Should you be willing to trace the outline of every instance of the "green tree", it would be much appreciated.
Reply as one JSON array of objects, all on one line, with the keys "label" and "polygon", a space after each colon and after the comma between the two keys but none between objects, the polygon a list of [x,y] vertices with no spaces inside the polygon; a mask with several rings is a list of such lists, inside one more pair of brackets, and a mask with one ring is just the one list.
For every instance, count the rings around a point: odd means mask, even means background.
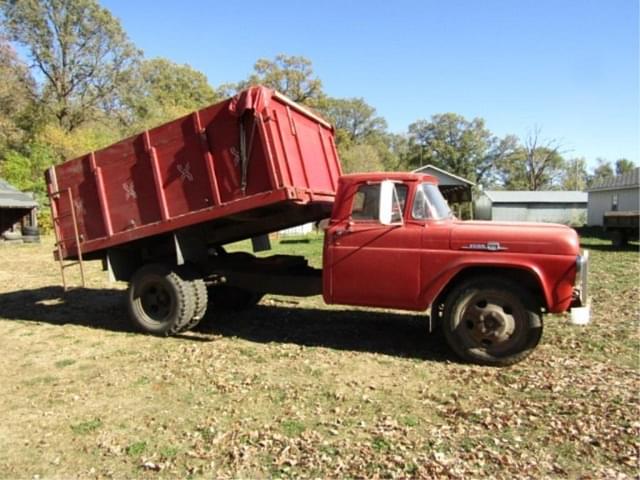
[{"label": "green tree", "polygon": [[327,97],[321,101],[317,107],[320,112],[334,125],[336,129],[343,132],[343,138],[352,143],[359,143],[375,135],[384,134],[387,128],[387,124],[383,117],[376,116],[376,109],[366,103],[363,98],[352,98],[344,99]]},{"label": "green tree", "polygon": [[586,165],[586,160],[583,158],[575,158],[567,161],[565,165],[564,172],[562,178],[562,189],[569,190],[582,191],[586,189],[588,180],[588,177]]},{"label": "green tree", "polygon": [[15,51],[6,39],[0,36],[0,83],[0,162],[7,149],[18,146],[23,140],[30,122],[27,119],[29,112],[33,109],[36,95],[34,82],[25,64],[19,60]]},{"label": "green tree", "polygon": [[364,143],[352,145],[341,154],[341,161],[344,173],[369,172],[385,170],[384,165],[384,158],[380,151],[376,146]]},{"label": "green tree", "polygon": [[0,0],[0,7],[4,16],[3,24],[11,39],[27,49],[38,77],[43,78],[42,93],[47,108],[61,127],[70,132],[92,117],[97,110],[108,111],[121,106],[118,95],[122,85],[130,80],[131,68],[139,58],[140,52],[131,44],[117,19],[94,0]]},{"label": "green tree", "polygon": [[625,158],[619,158],[615,163],[615,171],[616,175],[621,175],[627,173],[631,171],[636,167],[633,161],[629,160]]},{"label": "green tree", "polygon": [[312,106],[316,104],[318,100],[324,96],[321,80],[313,73],[312,62],[303,56],[290,56],[283,54],[279,54],[273,60],[265,59],[258,59],[254,65],[254,71],[247,80],[222,86],[221,91],[223,95],[227,96],[250,86],[260,84],[275,89],[296,102]]},{"label": "green tree", "polygon": [[205,75],[188,65],[180,65],[163,58],[155,58],[142,61],[135,71],[133,85],[125,95],[124,102],[128,105],[127,113],[133,116],[127,123],[136,123],[136,128],[152,126],[204,107],[219,99],[216,92],[210,85]]},{"label": "green tree", "polygon": [[606,180],[614,177],[614,170],[610,162],[602,158],[597,158],[596,161],[597,164],[589,178],[589,186],[593,186],[605,181]]},{"label": "green tree", "polygon": [[46,192],[44,178],[44,172],[47,168],[56,163],[59,159],[49,146],[43,143],[34,141],[26,145],[23,151],[11,150],[6,154],[5,159],[0,166],[0,177],[4,178],[18,189],[26,191],[35,192],[41,202],[44,198]]},{"label": "green tree", "polygon": [[507,136],[501,139],[493,135],[485,126],[484,119],[476,118],[471,121],[466,120],[463,116],[452,113],[432,115],[430,120],[419,120],[409,126],[409,140],[411,144],[411,152],[407,160],[407,166],[412,169],[428,164],[436,166],[480,184],[491,184],[495,166],[514,151],[517,142],[514,136]]}]

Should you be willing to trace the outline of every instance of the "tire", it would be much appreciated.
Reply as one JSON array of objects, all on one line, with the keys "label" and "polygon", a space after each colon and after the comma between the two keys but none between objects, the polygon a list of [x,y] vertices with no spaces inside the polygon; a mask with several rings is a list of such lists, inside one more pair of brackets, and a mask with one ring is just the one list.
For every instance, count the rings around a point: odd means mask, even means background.
[{"label": "tire", "polygon": [[38,235],[33,236],[29,235],[23,235],[23,237],[22,238],[24,243],[39,243],[40,241],[40,236]]},{"label": "tire", "polygon": [[254,307],[262,298],[265,294],[231,286],[221,285],[208,288],[208,297],[212,307],[218,310],[224,311],[233,310],[244,310]]},{"label": "tire", "polygon": [[204,319],[208,305],[208,292],[205,284],[202,279],[197,279],[192,281],[192,287],[194,292],[195,304],[195,308],[194,315],[192,319],[185,328],[186,331],[194,328]]},{"label": "tire", "polygon": [[166,265],[160,264],[149,264],[140,268],[133,276],[129,285],[127,306],[131,319],[136,327],[145,332],[157,335],[170,335],[178,333],[183,325],[190,321],[194,317],[195,303],[193,289],[189,282],[182,279],[176,272]]},{"label": "tire", "polygon": [[628,242],[627,236],[625,231],[619,230],[613,230],[611,233],[611,239],[613,247],[618,249],[627,246]]},{"label": "tire", "polygon": [[21,232],[13,231],[6,231],[6,232],[2,234],[2,235],[4,239],[9,241],[14,240],[22,240],[22,234]]},{"label": "tire", "polygon": [[40,235],[39,228],[37,227],[28,226],[24,226],[21,230],[22,230],[22,234],[25,236],[38,236]]},{"label": "tire", "polygon": [[180,331],[187,331],[192,329],[199,324],[204,317],[206,313],[208,305],[208,294],[206,285],[198,272],[194,267],[185,264],[179,271],[182,278],[188,283],[191,288],[194,300],[194,312],[192,318],[180,327]]},{"label": "tire", "polygon": [[453,290],[446,300],[443,318],[443,330],[448,344],[457,355],[464,360],[475,364],[495,366],[506,366],[514,364],[526,358],[536,347],[542,336],[543,324],[539,306],[530,292],[516,285],[494,277],[482,277],[464,282]]}]

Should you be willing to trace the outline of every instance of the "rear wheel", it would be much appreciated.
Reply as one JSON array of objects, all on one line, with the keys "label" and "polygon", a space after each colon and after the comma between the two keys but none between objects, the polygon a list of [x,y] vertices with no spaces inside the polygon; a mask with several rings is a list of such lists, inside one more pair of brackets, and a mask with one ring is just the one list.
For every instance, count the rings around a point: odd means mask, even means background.
[{"label": "rear wheel", "polygon": [[185,324],[181,327],[180,331],[185,331],[190,330],[197,326],[202,320],[206,314],[208,303],[208,295],[207,288],[202,278],[194,277],[192,275],[187,277],[190,288],[191,288],[194,300],[194,312],[192,318]]},{"label": "rear wheel", "polygon": [[191,285],[167,265],[159,264],[150,264],[142,267],[132,276],[128,291],[128,310],[133,323],[144,332],[160,335],[169,335],[177,333],[193,318],[195,309],[194,293]]},{"label": "rear wheel", "polygon": [[448,343],[455,352],[463,359],[470,362],[484,365],[505,366],[517,363],[527,357],[539,343],[543,327],[540,310],[531,293],[517,286],[493,277],[485,277],[468,281],[453,290],[446,301],[443,318],[444,333]]}]

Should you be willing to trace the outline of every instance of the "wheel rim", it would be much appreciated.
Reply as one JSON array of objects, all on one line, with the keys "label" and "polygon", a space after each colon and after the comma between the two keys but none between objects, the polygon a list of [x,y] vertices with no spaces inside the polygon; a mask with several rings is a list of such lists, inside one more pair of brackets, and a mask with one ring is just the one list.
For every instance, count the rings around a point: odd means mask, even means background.
[{"label": "wheel rim", "polygon": [[140,294],[140,304],[146,316],[152,320],[159,323],[166,319],[171,313],[173,305],[172,296],[168,289],[162,283],[153,281],[142,286]]},{"label": "wheel rim", "polygon": [[518,301],[511,296],[500,292],[488,291],[481,291],[470,297],[461,310],[460,321],[457,329],[462,340],[467,347],[478,348],[495,353],[499,353],[508,350],[522,338],[522,332],[526,329],[527,313]]}]

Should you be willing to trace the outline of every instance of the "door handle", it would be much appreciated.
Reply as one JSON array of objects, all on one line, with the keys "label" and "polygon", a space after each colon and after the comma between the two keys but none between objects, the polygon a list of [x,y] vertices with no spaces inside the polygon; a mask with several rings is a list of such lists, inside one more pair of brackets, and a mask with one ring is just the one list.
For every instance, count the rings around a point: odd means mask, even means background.
[{"label": "door handle", "polygon": [[338,229],[333,232],[333,241],[336,242],[341,238],[346,235],[352,232],[350,225],[343,229]]},{"label": "door handle", "polygon": [[349,234],[349,230],[345,229],[341,229],[333,232],[333,235],[334,239],[338,239],[347,234],[348,232]]}]

